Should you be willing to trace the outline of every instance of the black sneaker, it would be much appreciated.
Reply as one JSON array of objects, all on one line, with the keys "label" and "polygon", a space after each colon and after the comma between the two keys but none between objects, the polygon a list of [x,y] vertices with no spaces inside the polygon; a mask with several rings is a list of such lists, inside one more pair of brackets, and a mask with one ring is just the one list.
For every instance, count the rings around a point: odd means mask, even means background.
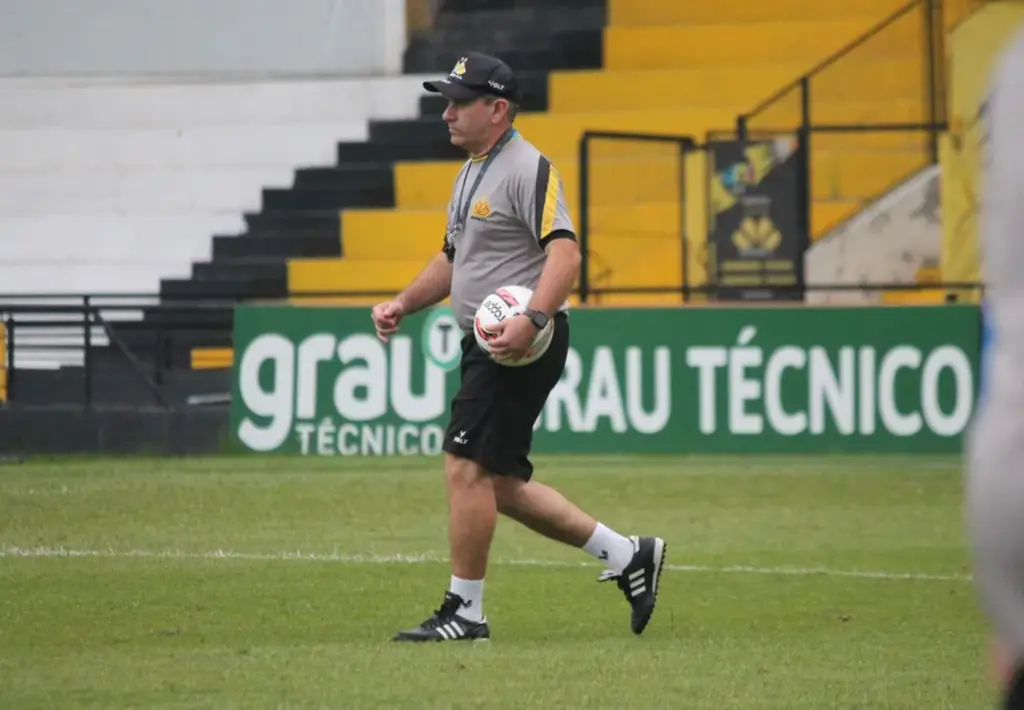
[{"label": "black sneaker", "polygon": [[608,569],[599,576],[600,582],[615,580],[632,607],[631,622],[632,631],[638,635],[644,631],[654,611],[659,583],[667,546],[663,539],[655,537],[644,537],[630,536],[635,552],[628,566],[620,573]]},{"label": "black sneaker", "polygon": [[393,641],[462,641],[489,640],[489,629],[485,618],[483,622],[473,622],[460,617],[457,613],[465,603],[460,596],[447,592],[440,608],[417,628],[398,632]]}]

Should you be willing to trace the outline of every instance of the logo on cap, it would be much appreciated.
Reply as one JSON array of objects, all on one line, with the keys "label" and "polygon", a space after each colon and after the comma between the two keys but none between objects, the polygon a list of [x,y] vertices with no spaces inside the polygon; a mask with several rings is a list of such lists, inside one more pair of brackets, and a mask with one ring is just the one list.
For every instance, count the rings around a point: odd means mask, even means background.
[{"label": "logo on cap", "polygon": [[455,65],[453,69],[449,75],[461,79],[466,72],[466,62],[468,61],[468,57],[462,57]]}]

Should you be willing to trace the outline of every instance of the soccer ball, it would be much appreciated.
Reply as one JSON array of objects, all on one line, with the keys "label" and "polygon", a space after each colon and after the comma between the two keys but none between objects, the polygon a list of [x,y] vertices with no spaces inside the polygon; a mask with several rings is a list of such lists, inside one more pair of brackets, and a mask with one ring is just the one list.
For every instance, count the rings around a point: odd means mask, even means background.
[{"label": "soccer ball", "polygon": [[[491,354],[489,342],[499,335],[491,329],[496,324],[524,312],[534,292],[526,287],[512,285],[502,287],[491,293],[481,302],[474,319],[474,333],[477,344],[486,353]],[[497,362],[506,366],[524,366],[536,361],[546,352],[551,343],[554,325],[553,320],[549,320],[545,328],[538,332],[524,355],[518,360],[502,360]]]}]

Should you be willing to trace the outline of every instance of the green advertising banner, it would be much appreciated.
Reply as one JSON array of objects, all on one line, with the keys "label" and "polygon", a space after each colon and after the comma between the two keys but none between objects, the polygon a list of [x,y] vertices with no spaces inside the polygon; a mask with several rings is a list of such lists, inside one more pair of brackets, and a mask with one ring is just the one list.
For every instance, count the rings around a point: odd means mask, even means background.
[{"label": "green advertising banner", "polygon": [[[980,323],[976,306],[925,307],[721,307],[662,309],[577,309],[570,314],[572,348],[563,375],[535,426],[535,452],[610,452],[957,452],[975,401]],[[243,450],[321,455],[435,455],[441,450],[450,400],[457,387],[460,335],[450,311],[444,306],[402,321],[402,331],[385,344],[375,337],[367,308],[286,307],[239,307],[235,317],[232,429],[235,444]]]}]

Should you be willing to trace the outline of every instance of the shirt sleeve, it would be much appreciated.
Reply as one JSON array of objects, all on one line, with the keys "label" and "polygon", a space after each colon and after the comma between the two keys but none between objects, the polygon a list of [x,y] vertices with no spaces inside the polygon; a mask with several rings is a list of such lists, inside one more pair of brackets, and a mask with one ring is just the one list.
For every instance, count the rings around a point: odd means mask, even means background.
[{"label": "shirt sleeve", "polygon": [[543,249],[552,239],[563,238],[576,239],[575,229],[566,204],[563,184],[559,172],[546,157],[540,156],[536,170],[532,175],[526,170],[521,174],[513,191],[513,199],[518,214]]}]

